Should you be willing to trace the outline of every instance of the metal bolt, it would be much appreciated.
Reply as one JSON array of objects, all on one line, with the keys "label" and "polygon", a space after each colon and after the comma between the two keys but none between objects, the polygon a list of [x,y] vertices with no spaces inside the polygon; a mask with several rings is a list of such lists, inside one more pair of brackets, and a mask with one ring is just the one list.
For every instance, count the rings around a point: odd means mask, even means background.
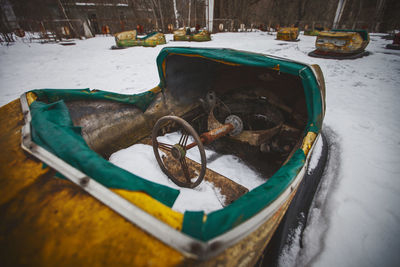
[{"label": "metal bolt", "polygon": [[88,177],[85,177],[81,178],[79,182],[80,184],[80,186],[85,187],[87,186],[90,180],[90,178]]}]

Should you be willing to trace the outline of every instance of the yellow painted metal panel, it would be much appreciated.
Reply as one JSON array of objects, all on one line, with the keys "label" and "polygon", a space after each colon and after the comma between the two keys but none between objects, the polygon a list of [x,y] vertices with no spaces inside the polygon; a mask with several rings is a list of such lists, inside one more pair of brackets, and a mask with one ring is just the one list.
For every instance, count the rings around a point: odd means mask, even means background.
[{"label": "yellow painted metal panel", "polygon": [[350,37],[350,39],[353,34],[354,36],[354,33],[352,32],[324,32],[324,31],[319,33],[320,36],[329,37]]},{"label": "yellow painted metal panel", "polygon": [[313,132],[308,132],[306,136],[304,137],[302,145],[302,150],[303,150],[305,155],[307,156],[316,138],[317,134]]},{"label": "yellow painted metal panel", "polygon": [[0,132],[0,143],[2,150],[0,154],[0,186],[1,190],[0,199],[0,205],[7,202],[26,187],[33,183],[38,177],[49,172],[50,168],[43,168],[43,164],[39,161],[28,158],[26,153],[21,148],[21,128],[24,122],[24,121],[19,100],[16,100],[0,108],[0,128],[2,129]]},{"label": "yellow painted metal panel", "polygon": [[27,92],[26,95],[27,100],[28,104],[29,105],[31,105],[35,100],[36,102],[37,97],[35,93],[31,92]]},{"label": "yellow painted metal panel", "polygon": [[137,34],[136,30],[132,30],[130,31],[126,31],[117,33],[113,36],[117,37],[120,40],[135,40],[137,38]]},{"label": "yellow painted metal panel", "polygon": [[175,266],[185,259],[181,254],[140,229],[89,195],[77,186],[68,181],[52,177],[41,177],[1,208],[0,230],[2,233],[0,258],[4,260],[6,264],[20,264],[58,266],[91,266],[106,265],[110,266],[119,265],[144,266]]},{"label": "yellow painted metal panel", "polygon": [[[25,153],[21,147],[21,131],[23,120],[19,100],[15,100],[9,104],[0,108],[0,121],[2,128],[0,140],[3,151],[0,155],[0,224],[0,266],[15,265],[66,266],[79,265],[93,266],[104,265],[160,266],[177,266],[185,259],[183,255],[140,229],[92,197],[77,186],[68,181],[54,177],[55,172],[49,168],[42,168],[42,163]],[[174,211],[149,197],[143,193],[137,193],[121,190],[115,191],[173,227],[179,230],[182,224],[183,215]]]},{"label": "yellow painted metal panel", "polygon": [[142,192],[135,192],[126,190],[118,189],[113,189],[114,192],[120,195],[128,200],[148,213],[152,215],[158,219],[169,225],[177,230],[182,230],[183,214],[178,212],[177,212],[146,194]]}]

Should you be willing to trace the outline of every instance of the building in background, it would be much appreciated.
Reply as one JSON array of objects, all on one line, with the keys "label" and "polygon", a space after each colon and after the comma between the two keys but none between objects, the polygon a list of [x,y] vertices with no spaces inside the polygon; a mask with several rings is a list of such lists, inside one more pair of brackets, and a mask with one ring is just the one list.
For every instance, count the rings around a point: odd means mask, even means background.
[{"label": "building in background", "polygon": [[316,0],[29,0],[0,0],[1,33],[12,32],[19,28],[27,31],[49,33],[56,38],[90,36],[97,34],[112,34],[126,30],[141,29],[143,34],[155,31],[170,32],[174,29],[184,27],[205,28],[208,24],[212,32],[260,29],[263,30],[285,26],[298,25],[301,29],[318,27],[322,29],[335,27],[342,28],[362,28],[374,32],[384,32],[400,28],[400,1],[396,0],[328,0],[324,1]]}]

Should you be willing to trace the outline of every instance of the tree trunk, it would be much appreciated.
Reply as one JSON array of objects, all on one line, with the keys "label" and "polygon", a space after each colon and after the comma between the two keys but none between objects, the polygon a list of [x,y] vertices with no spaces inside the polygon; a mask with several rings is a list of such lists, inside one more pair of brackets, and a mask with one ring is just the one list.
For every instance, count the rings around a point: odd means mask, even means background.
[{"label": "tree trunk", "polygon": [[158,0],[158,5],[160,16],[161,25],[163,33],[165,31],[164,20],[164,19],[161,6],[160,1],[161,0]]},{"label": "tree trunk", "polygon": [[373,27],[373,29],[376,33],[377,32],[379,31],[379,27],[381,22],[382,16],[384,12],[385,6],[385,0],[378,0],[377,5],[375,17],[375,19]]},{"label": "tree trunk", "polygon": [[342,14],[344,10],[344,8],[346,4],[346,0],[339,0],[337,8],[336,13],[333,24],[333,28],[337,28],[339,25]]},{"label": "tree trunk", "polygon": [[154,18],[155,22],[155,26],[157,32],[159,29],[158,21],[157,16],[155,11],[156,7],[154,0],[151,1],[152,7],[152,11]]},{"label": "tree trunk", "polygon": [[189,0],[188,13],[188,27],[191,27],[191,0]]},{"label": "tree trunk", "polygon": [[178,18],[179,14],[178,13],[176,4],[176,0],[173,0],[173,5],[175,18],[176,26],[177,30],[179,27],[179,23]]}]

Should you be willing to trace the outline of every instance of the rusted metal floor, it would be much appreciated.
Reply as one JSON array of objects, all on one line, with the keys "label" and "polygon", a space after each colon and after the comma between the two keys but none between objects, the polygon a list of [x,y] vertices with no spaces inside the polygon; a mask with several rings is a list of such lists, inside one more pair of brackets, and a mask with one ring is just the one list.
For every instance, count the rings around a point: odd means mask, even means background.
[{"label": "rusted metal floor", "polygon": [[[224,207],[230,204],[240,197],[250,191],[245,187],[218,173],[214,171],[207,168],[206,173],[204,177],[205,180],[212,183],[216,188],[220,189],[220,193],[225,197],[225,202],[221,203]],[[181,177],[185,180],[182,168],[180,167],[180,163],[170,155],[170,152],[163,150],[166,155],[162,157],[164,164],[168,169],[176,177]],[[199,172],[201,165],[198,163],[186,157],[186,162],[188,166],[190,173],[190,177],[196,177],[196,171]],[[141,144],[153,145],[150,138],[145,138],[140,141]]]}]

